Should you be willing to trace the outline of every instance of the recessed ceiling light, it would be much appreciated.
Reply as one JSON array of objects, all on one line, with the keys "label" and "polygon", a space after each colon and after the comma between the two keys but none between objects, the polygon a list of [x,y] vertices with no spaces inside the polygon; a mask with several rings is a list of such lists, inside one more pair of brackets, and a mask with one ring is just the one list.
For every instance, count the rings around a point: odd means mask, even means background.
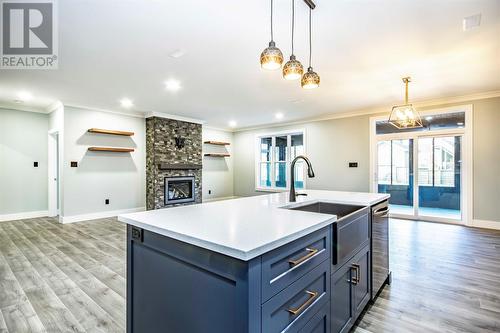
[{"label": "recessed ceiling light", "polygon": [[462,24],[463,24],[463,31],[468,31],[472,29],[480,26],[481,20],[481,14],[475,14],[477,15],[467,16],[469,17],[464,17]]},{"label": "recessed ceiling light", "polygon": [[434,118],[432,116],[428,116],[424,118],[428,121],[430,121]]},{"label": "recessed ceiling light", "polygon": [[169,55],[170,57],[175,58],[176,58],[176,59],[181,57],[185,55],[186,51],[182,49],[177,49],[175,50],[171,53]]},{"label": "recessed ceiling light", "polygon": [[228,122],[228,125],[233,128],[237,126],[237,122],[233,120],[232,120]]},{"label": "recessed ceiling light", "polygon": [[22,101],[20,102],[25,102],[31,100],[33,98],[32,94],[26,91],[21,91],[17,94],[18,100]]},{"label": "recessed ceiling light", "polygon": [[127,98],[124,98],[120,100],[120,103],[122,107],[126,108],[130,108],[134,106],[133,101]]},{"label": "recessed ceiling light", "polygon": [[165,88],[170,91],[177,91],[181,89],[181,86],[179,81],[172,79],[168,79],[170,80],[165,81]]},{"label": "recessed ceiling light", "polygon": [[275,118],[279,120],[282,119],[283,119],[284,115],[282,112],[279,112],[275,114]]}]

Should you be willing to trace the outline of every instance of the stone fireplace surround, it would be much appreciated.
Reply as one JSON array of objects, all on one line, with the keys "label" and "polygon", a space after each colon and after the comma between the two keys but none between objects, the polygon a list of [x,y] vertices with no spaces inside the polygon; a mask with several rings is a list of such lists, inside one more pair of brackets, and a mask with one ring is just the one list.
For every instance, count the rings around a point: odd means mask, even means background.
[{"label": "stone fireplace surround", "polygon": [[165,202],[164,181],[165,177],[188,176],[195,176],[195,203],[201,203],[202,197],[202,125],[188,122],[158,117],[150,117],[146,119],[146,204],[147,210],[159,209],[166,207]]}]

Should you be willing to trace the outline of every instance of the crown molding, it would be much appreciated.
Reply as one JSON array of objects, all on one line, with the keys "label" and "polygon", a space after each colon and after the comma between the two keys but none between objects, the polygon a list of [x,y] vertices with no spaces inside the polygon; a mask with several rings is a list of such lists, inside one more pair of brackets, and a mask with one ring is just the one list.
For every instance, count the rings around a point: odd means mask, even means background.
[{"label": "crown molding", "polygon": [[62,103],[62,105],[66,108],[72,108],[82,110],[87,110],[101,112],[115,114],[127,116],[140,118],[144,118],[145,117],[145,113],[140,111],[134,112],[124,112],[106,109],[102,109],[93,107],[89,107],[75,104]]},{"label": "crown molding", "polygon": [[[234,129],[233,132],[240,132],[256,130],[302,124],[312,122],[324,121],[352,117],[375,114],[389,113],[393,105],[388,105],[363,109],[347,112],[333,113],[321,116],[301,119],[294,121],[268,124]],[[458,96],[457,96],[417,101],[412,101],[412,104],[417,108],[422,108],[450,104],[469,102],[477,100],[500,97],[500,90],[491,91]]]},{"label": "crown molding", "polygon": [[169,119],[187,122],[199,124],[203,125],[204,123],[205,125],[205,121],[198,119],[181,116],[160,112],[149,112],[144,115],[144,118],[156,117]]}]

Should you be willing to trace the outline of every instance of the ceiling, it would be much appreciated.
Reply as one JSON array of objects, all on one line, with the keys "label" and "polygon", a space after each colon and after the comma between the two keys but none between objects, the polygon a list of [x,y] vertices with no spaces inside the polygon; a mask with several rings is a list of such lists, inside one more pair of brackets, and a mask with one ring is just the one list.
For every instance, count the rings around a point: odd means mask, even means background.
[{"label": "ceiling", "polygon": [[[204,120],[211,126],[227,128],[230,120],[236,121],[239,128],[299,120],[400,103],[403,97],[401,77],[409,75],[413,78],[410,88],[410,100],[424,100],[491,91],[500,89],[500,0],[421,0],[417,1],[365,0],[316,0],[317,6],[313,13],[313,67],[321,76],[321,88],[307,91],[300,88],[300,83],[284,81],[279,71],[268,72],[260,69],[259,54],[269,41],[269,0],[244,1],[224,0],[215,1],[103,0],[59,1],[59,70],[0,70],[0,103],[11,108],[19,90],[30,91],[35,98],[19,107],[41,109],[58,100],[65,104],[123,112],[161,112]],[[275,0],[275,40],[287,59],[290,51],[290,0]],[[307,68],[307,7],[302,1],[296,0],[296,56]],[[481,13],[481,26],[468,31],[462,31],[462,18]],[[164,81],[171,78],[181,81],[182,88],[175,93],[165,90]],[[119,100],[125,97],[132,99],[135,106],[128,110],[121,107]],[[184,57],[174,58],[169,55],[180,48],[185,52]],[[274,119],[277,112],[284,114],[283,120]]]}]

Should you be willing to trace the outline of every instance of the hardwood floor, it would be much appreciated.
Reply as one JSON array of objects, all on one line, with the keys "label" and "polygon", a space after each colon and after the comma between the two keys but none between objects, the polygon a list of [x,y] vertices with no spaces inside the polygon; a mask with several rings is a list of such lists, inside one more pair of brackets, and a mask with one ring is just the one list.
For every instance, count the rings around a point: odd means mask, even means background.
[{"label": "hardwood floor", "polygon": [[[40,218],[27,220],[0,223],[0,333],[49,332],[125,332],[125,227],[113,218],[63,225],[50,218]],[[354,329],[358,333],[399,332],[500,332],[500,232],[466,228],[458,226],[399,220],[392,219],[391,224],[391,269],[393,273],[393,284],[385,288],[375,303],[367,311]]]},{"label": "hardwood floor", "polygon": [[392,273],[392,283],[390,287],[386,286],[375,302],[365,313],[354,332],[360,333],[377,332],[500,332],[500,231],[467,228],[460,226],[434,223],[392,219],[390,225],[390,265]]}]

